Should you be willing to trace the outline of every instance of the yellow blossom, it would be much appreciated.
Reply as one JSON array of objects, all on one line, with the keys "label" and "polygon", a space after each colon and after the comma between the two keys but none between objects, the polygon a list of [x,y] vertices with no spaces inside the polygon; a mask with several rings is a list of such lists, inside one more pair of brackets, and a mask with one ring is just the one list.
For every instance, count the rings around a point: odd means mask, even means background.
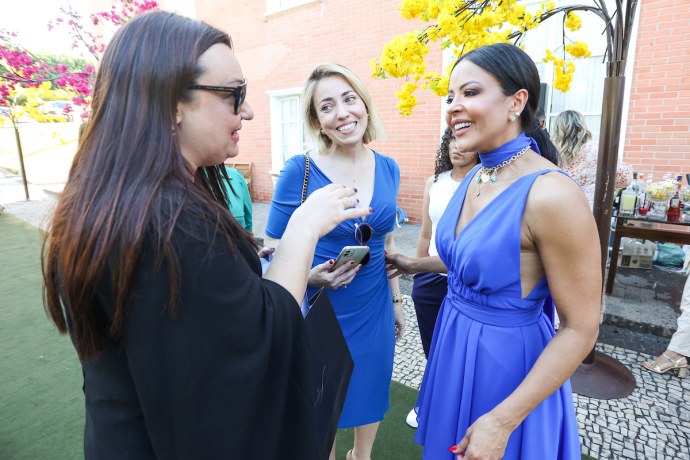
[{"label": "yellow blossom", "polygon": [[[449,75],[440,76],[437,72],[428,72],[425,59],[429,51],[428,42],[434,42],[442,49],[452,49],[454,56],[461,56],[479,47],[500,42],[514,43],[517,36],[524,34],[540,25],[544,17],[556,8],[556,1],[544,1],[537,9],[528,9],[520,0],[400,0],[400,13],[404,18],[421,19],[429,24],[423,30],[393,37],[384,47],[380,57],[371,63],[373,78],[403,78],[407,81],[396,94],[399,100],[398,108],[402,116],[410,115],[417,102],[414,91],[419,88],[431,91],[438,95],[446,95]],[[576,41],[558,50],[562,57],[557,56],[550,50],[546,50],[542,60],[554,66],[554,87],[562,91],[568,91],[572,82],[575,64],[565,60],[565,56],[576,58],[587,57],[591,55],[586,43]],[[565,18],[565,29],[576,30],[581,27],[581,19],[576,15],[570,12]]]},{"label": "yellow blossom", "polygon": [[545,12],[549,12],[551,11],[556,7],[555,2],[551,1],[546,1],[548,2],[544,2],[541,6],[541,10],[542,8]]},{"label": "yellow blossom", "polygon": [[439,5],[439,1],[437,0],[430,0],[429,3],[427,12],[429,17],[429,18],[433,19],[437,18],[440,11]]},{"label": "yellow blossom", "polygon": [[565,46],[565,50],[572,56],[575,58],[587,58],[591,56],[591,53],[587,44],[580,41],[576,41],[572,43]]},{"label": "yellow blossom", "polygon": [[569,12],[564,23],[564,26],[571,31],[575,31],[580,29],[582,25],[582,20],[578,15],[573,12]]},{"label": "yellow blossom", "polygon": [[400,8],[400,12],[403,17],[407,19],[418,18],[427,10],[428,6],[428,0],[403,0]]},{"label": "yellow blossom", "polygon": [[574,76],[575,67],[572,62],[568,62],[563,65],[559,65],[555,66],[554,87],[562,92],[568,92]]},{"label": "yellow blossom", "polygon": [[402,87],[401,90],[395,93],[399,100],[397,107],[399,110],[401,117],[409,115],[412,113],[412,109],[416,106],[417,102],[416,97],[412,93],[418,86],[417,84],[409,82],[405,82]]}]

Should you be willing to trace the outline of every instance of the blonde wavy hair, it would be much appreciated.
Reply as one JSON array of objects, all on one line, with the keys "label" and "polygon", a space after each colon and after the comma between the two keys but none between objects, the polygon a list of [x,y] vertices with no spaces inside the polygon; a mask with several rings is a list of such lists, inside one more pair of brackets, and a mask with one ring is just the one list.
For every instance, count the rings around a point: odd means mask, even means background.
[{"label": "blonde wavy hair", "polygon": [[572,110],[564,110],[555,119],[552,125],[552,140],[559,150],[562,161],[565,165],[571,165],[578,157],[584,144],[592,139],[592,134],[587,128],[584,117],[580,112]]},{"label": "blonde wavy hair", "polygon": [[341,77],[352,87],[365,104],[369,117],[367,127],[363,137],[363,143],[368,144],[377,139],[383,139],[385,133],[382,121],[375,109],[371,96],[361,79],[351,70],[341,65],[335,64],[320,64],[313,70],[306,82],[302,100],[302,110],[308,133],[316,143],[319,152],[328,152],[333,146],[333,141],[321,132],[321,128],[313,101],[314,93],[317,85],[322,79],[333,76]]}]

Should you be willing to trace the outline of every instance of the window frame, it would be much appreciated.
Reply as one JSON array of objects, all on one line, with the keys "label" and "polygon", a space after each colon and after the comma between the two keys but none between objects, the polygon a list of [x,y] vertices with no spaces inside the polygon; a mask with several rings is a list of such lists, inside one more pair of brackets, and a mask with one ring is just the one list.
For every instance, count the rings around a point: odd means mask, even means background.
[{"label": "window frame", "polygon": [[[275,177],[279,174],[286,160],[292,156],[285,156],[283,152],[283,126],[284,122],[281,104],[287,99],[294,98],[298,98],[298,107],[301,107],[301,99],[303,91],[303,87],[294,87],[285,89],[269,91],[265,94],[269,95],[270,102],[269,106],[270,116],[271,161],[271,169],[268,173]],[[298,119],[301,127],[302,135],[302,144],[301,149],[293,154],[301,154],[309,148],[309,143],[305,127],[305,121],[302,116],[301,110],[298,110]]]}]

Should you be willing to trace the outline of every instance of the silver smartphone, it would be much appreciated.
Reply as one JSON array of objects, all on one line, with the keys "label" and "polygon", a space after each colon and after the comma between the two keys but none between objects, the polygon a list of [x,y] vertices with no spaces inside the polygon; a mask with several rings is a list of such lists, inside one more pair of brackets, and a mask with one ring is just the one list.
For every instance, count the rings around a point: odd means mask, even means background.
[{"label": "silver smartphone", "polygon": [[346,263],[352,260],[355,264],[359,264],[365,257],[369,252],[369,246],[346,246],[343,247],[334,264],[330,271],[332,271],[336,269]]}]

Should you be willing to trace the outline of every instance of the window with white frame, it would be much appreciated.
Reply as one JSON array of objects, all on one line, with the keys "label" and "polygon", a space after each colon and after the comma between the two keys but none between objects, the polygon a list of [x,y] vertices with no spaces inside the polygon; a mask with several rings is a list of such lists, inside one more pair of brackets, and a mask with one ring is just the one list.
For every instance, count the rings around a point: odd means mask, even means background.
[{"label": "window with white frame", "polygon": [[309,3],[315,3],[321,0],[267,0],[267,10],[266,15],[272,14]]},{"label": "window with white frame", "polygon": [[[582,28],[576,32],[566,31],[566,44],[569,39],[585,41],[589,46],[593,56],[588,58],[572,60],[576,68],[569,92],[564,93],[553,87],[554,71],[552,63],[544,63],[541,59],[545,54],[545,49],[548,48],[558,56],[562,56],[563,39],[563,24],[560,16],[550,18],[538,27],[528,32],[525,42],[525,50],[534,60],[539,72],[541,82],[546,84],[546,94],[542,95],[548,130],[554,118],[564,110],[577,110],[585,116],[588,129],[592,132],[594,141],[598,141],[600,129],[604,84],[606,73],[606,67],[603,56],[607,40],[603,34],[591,34],[592,30],[601,31],[603,26],[600,19],[592,13],[578,12],[582,20]],[[541,1],[524,1],[528,8],[539,8]],[[556,0],[556,7],[573,3],[569,0]]]},{"label": "window with white frame", "polygon": [[584,115],[586,124],[595,141],[598,141],[601,121],[603,94],[603,89],[606,73],[605,65],[603,61],[603,56],[593,56],[589,58],[576,60],[576,71],[570,89],[567,94],[557,90],[550,90],[550,96],[549,112],[547,116],[547,126],[549,126],[552,119],[564,110],[575,110]]},{"label": "window with white frame", "polygon": [[269,92],[270,102],[271,140],[272,169],[271,174],[276,175],[282,168],[286,160],[294,155],[301,154],[309,148],[306,140],[305,125],[301,115],[300,102],[302,88],[294,88],[292,89]]}]

